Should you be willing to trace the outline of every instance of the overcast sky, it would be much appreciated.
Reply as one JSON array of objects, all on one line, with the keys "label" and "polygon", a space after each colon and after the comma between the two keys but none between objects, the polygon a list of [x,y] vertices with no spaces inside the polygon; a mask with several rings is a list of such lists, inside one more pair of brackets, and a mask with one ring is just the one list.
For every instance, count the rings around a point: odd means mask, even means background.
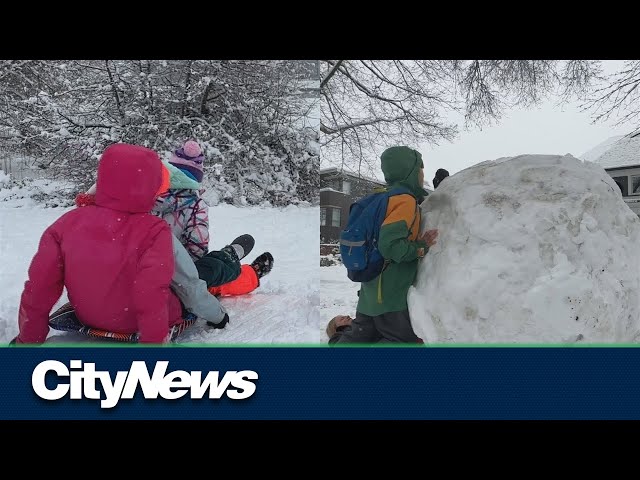
[{"label": "overcast sky", "polygon": [[[479,129],[464,130],[461,125],[458,136],[451,142],[443,141],[438,147],[425,144],[418,146],[425,162],[425,178],[430,186],[437,168],[446,168],[451,175],[463,169],[486,160],[493,160],[501,157],[525,154],[569,154],[579,156],[612,136],[627,134],[632,127],[614,127],[613,122],[592,124],[591,115],[587,112],[581,112],[578,103],[565,104],[561,107],[557,105],[558,98],[550,98],[536,108],[507,110],[497,124]],[[623,65],[623,61],[605,61],[603,66],[606,73],[612,73]],[[460,119],[452,116],[449,121],[457,121]]]},{"label": "overcast sky", "polygon": [[[614,127],[613,122],[592,124],[591,115],[587,112],[581,112],[578,103],[565,104],[561,107],[557,105],[558,98],[551,98],[538,107],[508,111],[496,125],[481,130],[476,128],[468,131],[461,129],[459,135],[452,143],[444,142],[439,146],[420,145],[419,149],[425,161],[425,178],[431,183],[437,168],[445,168],[452,174],[477,163],[502,157],[526,154],[569,154],[579,156],[612,136],[628,134],[630,127]],[[612,73],[623,65],[623,61],[607,61],[602,63],[606,73]]]}]

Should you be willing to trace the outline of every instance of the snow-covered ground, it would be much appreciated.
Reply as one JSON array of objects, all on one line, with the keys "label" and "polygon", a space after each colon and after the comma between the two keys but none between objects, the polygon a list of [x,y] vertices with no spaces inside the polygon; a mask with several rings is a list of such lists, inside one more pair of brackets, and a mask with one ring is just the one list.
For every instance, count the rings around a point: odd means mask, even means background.
[{"label": "snow-covered ground", "polygon": [[[255,247],[245,260],[250,262],[263,251],[270,251],[274,257],[274,268],[270,274],[263,278],[261,286],[249,295],[221,300],[230,313],[230,324],[223,330],[209,329],[200,322],[186,331],[180,341],[184,343],[249,344],[270,343],[317,344],[326,341],[324,330],[326,323],[319,313],[319,269],[318,265],[319,233],[319,208],[311,206],[290,206],[282,209],[251,207],[240,208],[221,204],[210,209],[211,248],[217,250],[241,233],[251,233],[256,239]],[[28,267],[44,229],[69,209],[35,207],[30,202],[21,208],[9,208],[0,201],[0,343],[7,343],[18,333],[17,314],[21,292],[26,279]],[[85,340],[85,338],[51,330],[50,337],[60,337],[52,340]],[[56,306],[66,303],[65,293]]]},{"label": "snow-covered ground", "polygon": [[[347,276],[347,271],[343,265],[339,264],[334,266],[320,267],[320,316],[325,328],[329,320],[337,315],[346,315],[355,316],[358,299],[357,293],[360,287],[359,283],[352,282]],[[326,334],[324,335],[326,341]]]}]

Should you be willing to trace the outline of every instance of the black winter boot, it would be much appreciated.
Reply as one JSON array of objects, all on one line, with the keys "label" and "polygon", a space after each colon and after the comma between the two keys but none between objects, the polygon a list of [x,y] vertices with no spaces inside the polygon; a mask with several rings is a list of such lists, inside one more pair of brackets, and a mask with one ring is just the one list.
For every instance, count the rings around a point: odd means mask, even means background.
[{"label": "black winter boot", "polygon": [[260,278],[268,274],[272,270],[274,261],[273,256],[269,252],[265,252],[258,257],[251,263],[251,267],[256,271],[258,278]]},{"label": "black winter boot", "polygon": [[222,251],[226,252],[235,260],[239,262],[249,254],[254,247],[255,241],[252,236],[247,234],[243,234],[235,239],[228,245],[223,248]]}]

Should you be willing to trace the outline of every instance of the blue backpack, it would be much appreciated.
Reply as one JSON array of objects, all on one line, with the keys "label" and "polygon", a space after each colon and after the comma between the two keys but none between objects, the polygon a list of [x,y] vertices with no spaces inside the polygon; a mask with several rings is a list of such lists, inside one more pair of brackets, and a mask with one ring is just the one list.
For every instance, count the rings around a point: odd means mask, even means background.
[{"label": "blue backpack", "polygon": [[385,261],[378,249],[379,233],[387,211],[388,201],[391,196],[402,194],[409,194],[413,195],[411,191],[402,187],[397,187],[391,190],[371,194],[352,204],[350,208],[347,226],[340,234],[340,252],[343,265],[347,268],[349,279],[355,282],[367,282],[377,277],[383,270],[385,266]]}]

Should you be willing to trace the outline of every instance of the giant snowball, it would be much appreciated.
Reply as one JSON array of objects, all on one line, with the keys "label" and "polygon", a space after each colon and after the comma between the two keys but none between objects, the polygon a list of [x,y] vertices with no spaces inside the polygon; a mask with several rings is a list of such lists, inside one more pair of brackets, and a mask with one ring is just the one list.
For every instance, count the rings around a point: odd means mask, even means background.
[{"label": "giant snowball", "polygon": [[570,156],[524,155],[480,163],[448,178],[422,203],[423,229],[437,228],[439,232],[437,243],[420,263],[416,281],[409,292],[408,300],[414,331],[427,343],[519,343],[634,342],[640,340],[640,220],[624,203],[617,185],[600,166]]}]

